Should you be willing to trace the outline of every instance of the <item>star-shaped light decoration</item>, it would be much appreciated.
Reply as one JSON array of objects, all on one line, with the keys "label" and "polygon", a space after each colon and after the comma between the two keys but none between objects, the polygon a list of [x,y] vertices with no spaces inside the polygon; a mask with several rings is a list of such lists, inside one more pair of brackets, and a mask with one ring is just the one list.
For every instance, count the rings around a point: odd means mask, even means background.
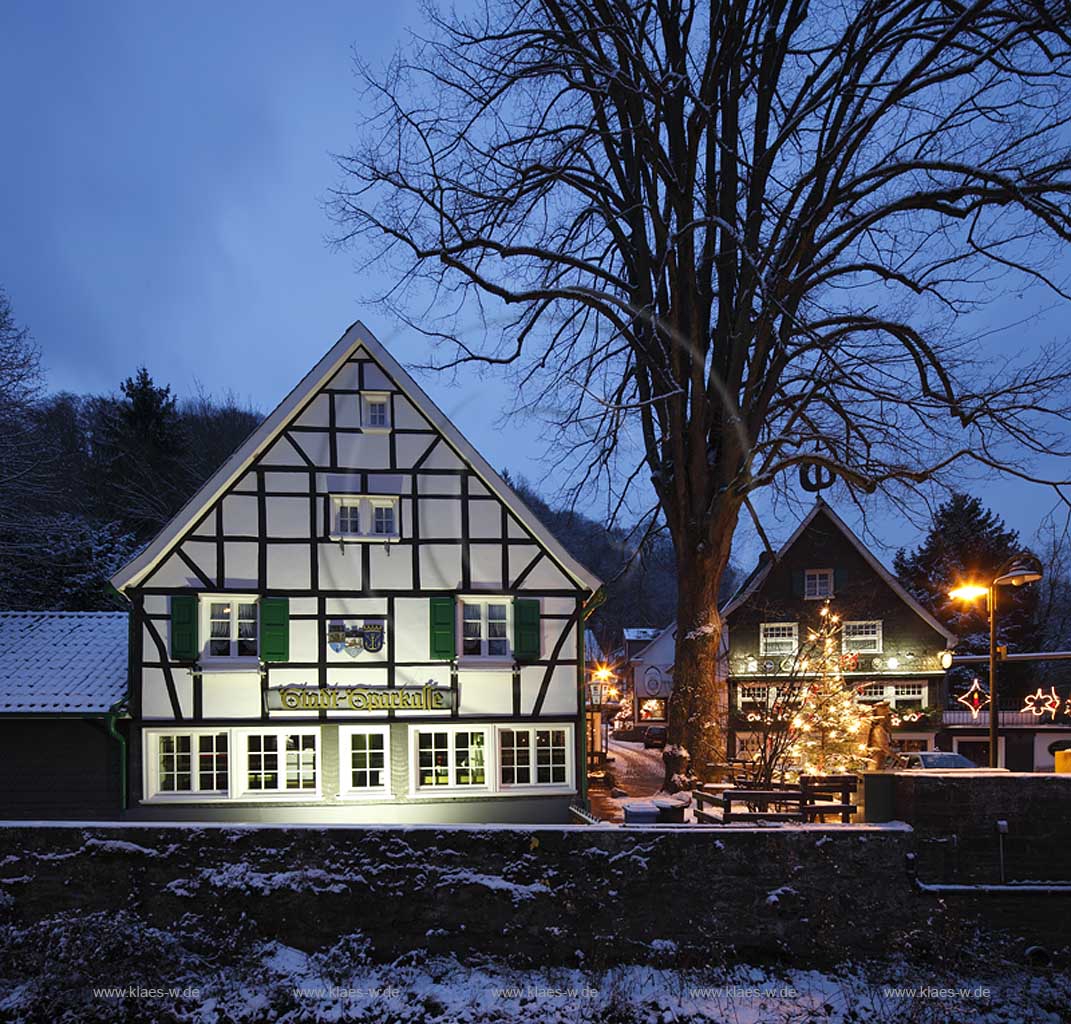
[{"label": "star-shaped light decoration", "polygon": [[985,709],[990,703],[990,696],[981,686],[979,681],[976,677],[968,690],[955,699],[962,704],[972,713],[972,718],[977,719],[981,711]]},{"label": "star-shaped light decoration", "polygon": [[1047,712],[1054,720],[1061,707],[1062,699],[1052,687],[1048,693],[1039,688],[1036,692],[1025,697],[1021,713],[1029,712],[1037,717],[1041,717]]}]

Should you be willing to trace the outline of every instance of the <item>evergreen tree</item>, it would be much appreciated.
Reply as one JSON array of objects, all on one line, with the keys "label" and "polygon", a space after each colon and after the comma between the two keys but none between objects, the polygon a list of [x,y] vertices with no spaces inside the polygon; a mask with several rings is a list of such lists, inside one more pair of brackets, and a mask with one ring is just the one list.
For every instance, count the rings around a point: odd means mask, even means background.
[{"label": "evergreen tree", "polygon": [[135,377],[126,379],[121,386],[121,396],[117,399],[103,399],[98,402],[93,450],[98,485],[96,495],[98,507],[110,507],[123,527],[145,540],[163,526],[195,488],[187,463],[188,437],[169,386],[157,386],[145,367],[140,367]]},{"label": "evergreen tree", "polygon": [[841,671],[841,625],[839,617],[826,605],[821,609],[818,627],[808,631],[808,641],[800,655],[800,678],[804,680],[796,706],[790,710],[784,759],[791,772],[798,775],[821,775],[855,773],[869,766],[867,743],[870,709],[859,702],[855,689],[846,686]]},{"label": "evergreen tree", "polygon": [[[957,650],[963,653],[983,653],[988,650],[989,627],[985,600],[968,603],[948,598],[949,590],[966,581],[988,583],[1007,559],[1022,550],[1017,531],[1008,528],[1000,517],[984,506],[979,499],[963,493],[954,493],[934,514],[932,527],[921,545],[910,554],[901,549],[894,558],[894,570],[906,589],[960,638]],[[1036,613],[1039,591],[1036,586],[1001,588],[998,610],[998,642],[1014,650],[1036,650]]]},{"label": "evergreen tree", "polygon": [[111,586],[109,579],[134,553],[138,546],[132,535],[123,531],[117,523],[93,521],[79,514],[61,513],[29,517],[27,526],[35,538],[31,554],[9,561],[0,575],[0,607],[22,610],[67,610],[72,611],[125,609],[126,605]]}]

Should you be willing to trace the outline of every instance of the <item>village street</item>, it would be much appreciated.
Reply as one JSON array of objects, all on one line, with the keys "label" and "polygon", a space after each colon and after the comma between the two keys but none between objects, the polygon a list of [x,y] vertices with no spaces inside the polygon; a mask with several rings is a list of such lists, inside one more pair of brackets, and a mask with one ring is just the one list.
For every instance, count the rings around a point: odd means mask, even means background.
[{"label": "village street", "polygon": [[615,788],[625,792],[627,796],[615,798],[611,796],[609,790],[593,788],[590,792],[592,812],[603,821],[623,822],[623,805],[630,801],[652,796],[660,789],[663,779],[663,764],[661,749],[645,749],[642,742],[628,742],[610,739],[608,747]]}]

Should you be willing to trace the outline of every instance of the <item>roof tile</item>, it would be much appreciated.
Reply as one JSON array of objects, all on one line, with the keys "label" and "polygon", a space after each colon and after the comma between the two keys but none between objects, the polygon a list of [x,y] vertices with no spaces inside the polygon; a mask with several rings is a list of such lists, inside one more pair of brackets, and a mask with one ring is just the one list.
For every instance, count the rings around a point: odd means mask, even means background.
[{"label": "roof tile", "polygon": [[126,693],[127,679],[128,617],[127,612],[0,612],[0,714],[27,713],[103,713],[109,711]]}]

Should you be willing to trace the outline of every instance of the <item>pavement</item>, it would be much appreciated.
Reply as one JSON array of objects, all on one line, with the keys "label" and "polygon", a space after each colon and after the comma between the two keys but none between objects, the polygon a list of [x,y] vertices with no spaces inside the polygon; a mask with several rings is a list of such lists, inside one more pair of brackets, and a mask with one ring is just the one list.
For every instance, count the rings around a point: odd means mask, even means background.
[{"label": "pavement", "polygon": [[660,791],[664,777],[664,766],[661,749],[644,749],[642,742],[628,742],[610,739],[608,747],[609,756],[614,759],[611,765],[616,787],[626,792],[628,796],[621,798],[612,798],[608,790],[594,787],[588,791],[592,812],[603,821],[623,822],[623,805],[628,802],[652,796]]}]

